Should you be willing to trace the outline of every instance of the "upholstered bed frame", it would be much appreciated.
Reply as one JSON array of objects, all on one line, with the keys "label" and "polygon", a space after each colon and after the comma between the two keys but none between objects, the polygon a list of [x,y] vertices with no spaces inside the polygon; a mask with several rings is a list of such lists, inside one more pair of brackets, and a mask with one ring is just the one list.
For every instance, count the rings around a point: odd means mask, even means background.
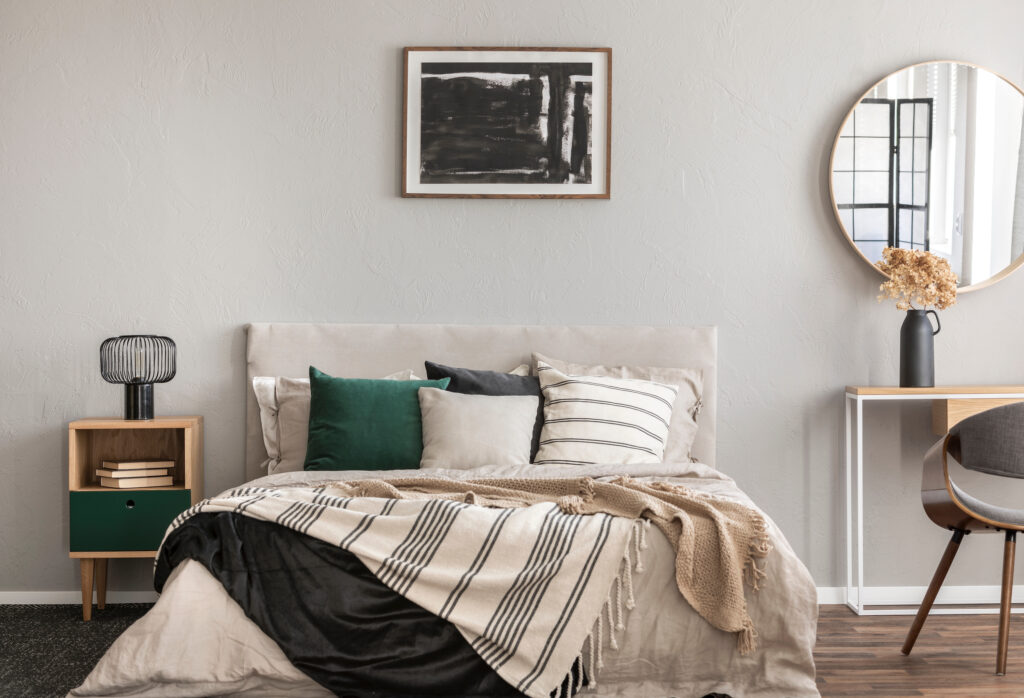
[{"label": "upholstered bed frame", "polygon": [[715,444],[717,331],[715,327],[474,325],[254,323],[247,325],[246,442],[246,477],[251,480],[266,474],[260,466],[268,458],[261,434],[259,411],[251,384],[254,376],[307,377],[310,364],[336,376],[375,378],[403,369],[412,369],[422,376],[424,360],[477,369],[508,370],[530,360],[533,351],[579,363],[697,368],[703,370],[703,405],[698,419],[699,429],[692,455],[703,464],[715,465]]}]

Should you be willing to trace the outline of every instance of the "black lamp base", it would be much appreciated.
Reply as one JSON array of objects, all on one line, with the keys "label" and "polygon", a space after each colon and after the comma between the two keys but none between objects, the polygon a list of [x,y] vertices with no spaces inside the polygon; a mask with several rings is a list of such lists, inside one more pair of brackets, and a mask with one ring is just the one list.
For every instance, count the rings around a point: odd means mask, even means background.
[{"label": "black lamp base", "polygon": [[125,384],[125,420],[152,420],[154,416],[153,401],[153,383],[144,384]]}]

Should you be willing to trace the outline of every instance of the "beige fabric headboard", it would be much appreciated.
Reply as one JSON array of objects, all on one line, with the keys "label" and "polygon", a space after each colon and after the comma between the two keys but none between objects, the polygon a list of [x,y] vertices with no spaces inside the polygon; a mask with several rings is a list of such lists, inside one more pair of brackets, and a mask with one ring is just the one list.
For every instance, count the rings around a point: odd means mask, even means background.
[{"label": "beige fabric headboard", "polygon": [[538,326],[494,325],[254,323],[247,325],[246,444],[246,477],[251,480],[266,474],[259,466],[267,459],[252,382],[254,376],[307,377],[309,364],[336,376],[374,378],[404,369],[413,369],[420,375],[424,375],[423,360],[476,369],[507,370],[521,363],[529,363],[533,351],[574,362],[696,368],[703,370],[703,407],[698,419],[699,431],[692,451],[695,458],[709,465],[715,465],[715,426],[717,394],[717,327],[596,326]]}]

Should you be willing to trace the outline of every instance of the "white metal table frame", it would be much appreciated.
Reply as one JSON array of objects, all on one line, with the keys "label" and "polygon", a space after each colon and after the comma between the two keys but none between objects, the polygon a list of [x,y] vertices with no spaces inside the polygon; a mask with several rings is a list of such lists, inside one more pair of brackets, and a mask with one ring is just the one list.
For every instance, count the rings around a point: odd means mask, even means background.
[{"label": "white metal table frame", "polygon": [[[846,489],[846,605],[858,615],[915,615],[917,608],[866,608],[864,601],[864,567],[863,470],[863,406],[866,401],[981,399],[1016,398],[1024,399],[1024,392],[918,393],[876,394],[854,393],[848,387],[845,391],[845,467]],[[998,607],[958,608],[939,608],[942,602],[936,601],[931,611],[931,615],[992,614],[1000,612]],[[1024,613],[1024,608],[1012,608],[1013,613]],[[856,510],[853,503],[854,484],[856,488]],[[872,606],[884,606],[888,604],[873,603]],[[852,552],[856,541],[856,555]]]}]

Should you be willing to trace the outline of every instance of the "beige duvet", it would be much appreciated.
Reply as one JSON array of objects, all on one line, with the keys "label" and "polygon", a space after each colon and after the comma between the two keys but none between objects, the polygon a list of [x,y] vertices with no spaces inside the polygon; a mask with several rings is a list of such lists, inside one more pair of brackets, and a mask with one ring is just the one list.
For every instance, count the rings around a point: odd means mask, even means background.
[{"label": "beige duvet", "polygon": [[[604,645],[604,666],[597,677],[597,687],[584,690],[580,696],[700,696],[720,692],[737,698],[752,696],[817,696],[812,655],[817,621],[816,589],[810,576],[774,523],[769,522],[774,550],[767,559],[767,575],[757,592],[747,591],[749,610],[759,636],[759,650],[743,657],[738,653],[734,635],[714,629],[685,602],[675,585],[673,550],[661,534],[653,529],[643,558],[644,572],[634,576],[636,607],[626,615],[626,627],[616,651]],[[240,694],[258,696],[326,696],[333,695],[293,667],[276,644],[254,624],[201,564],[189,561],[175,569],[155,607],[132,626],[113,645],[73,696],[214,696]],[[561,467],[528,465],[507,467],[486,466],[469,470],[341,472],[338,479],[422,476],[428,472],[456,479],[495,477],[612,477],[624,474],[640,479],[667,480],[752,504],[731,479],[699,463]],[[332,473],[300,472],[269,476],[250,483],[255,485],[294,484],[325,480]]]}]

